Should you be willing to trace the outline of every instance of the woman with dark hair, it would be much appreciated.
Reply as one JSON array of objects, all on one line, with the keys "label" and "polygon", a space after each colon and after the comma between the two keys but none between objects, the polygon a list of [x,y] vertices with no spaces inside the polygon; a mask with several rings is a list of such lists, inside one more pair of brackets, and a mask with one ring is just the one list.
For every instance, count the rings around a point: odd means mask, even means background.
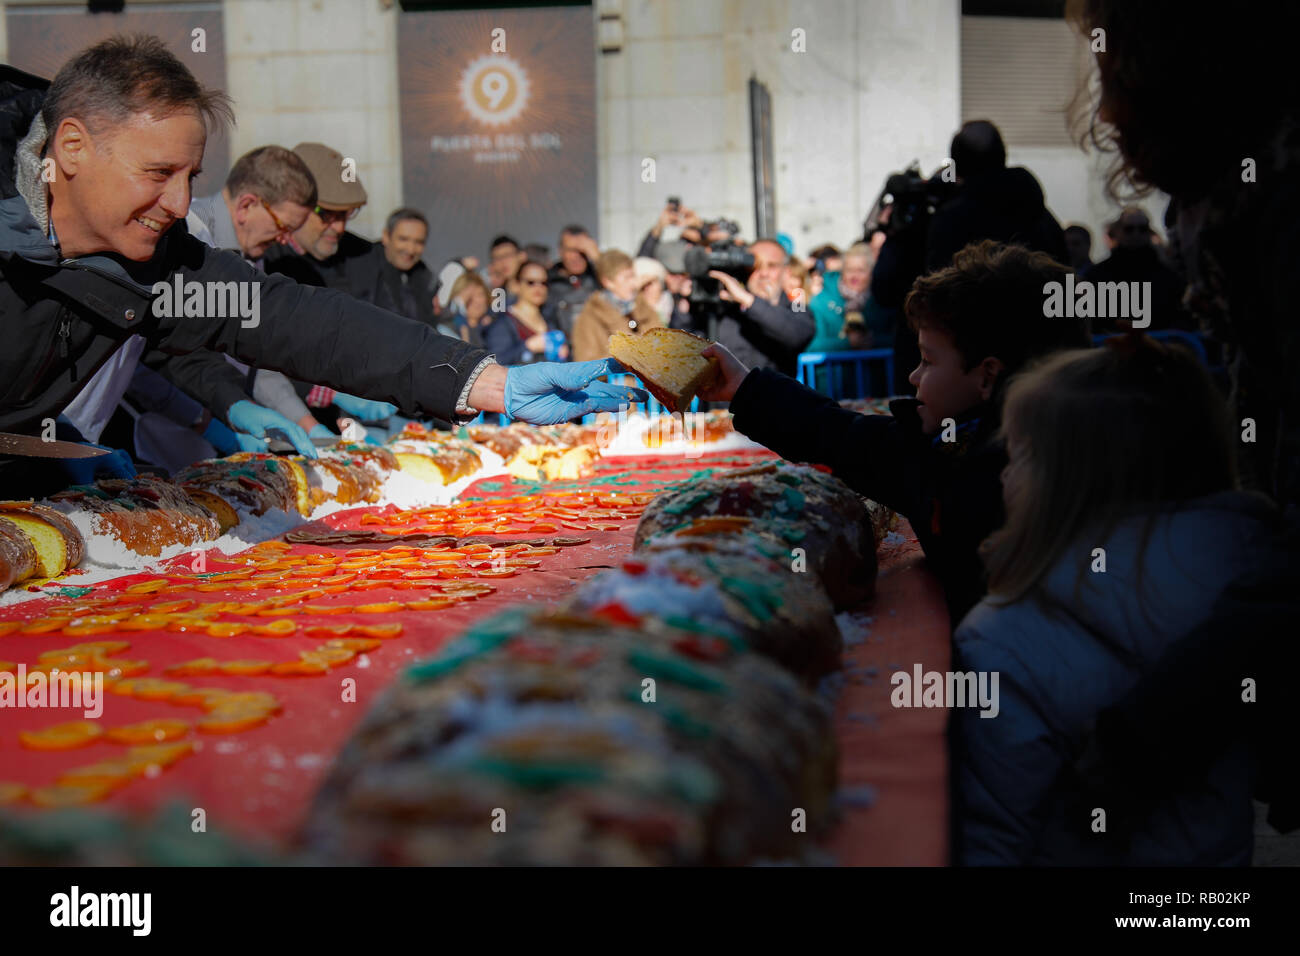
[{"label": "woman with dark hair", "polygon": [[[562,336],[541,313],[548,294],[548,271],[546,266],[534,260],[526,260],[517,269],[511,281],[517,299],[507,312],[498,314],[483,331],[483,340],[486,348],[495,353],[498,362],[505,365],[525,364],[541,359],[546,355],[548,338],[553,333]],[[567,345],[559,345],[556,357],[562,360],[568,357]]]},{"label": "woman with dark hair", "polygon": [[1187,305],[1230,350],[1236,427],[1246,435],[1237,445],[1243,481],[1272,495],[1281,504],[1300,504],[1300,325],[1294,318],[1294,271],[1300,255],[1300,72],[1279,68],[1291,60],[1300,21],[1300,6],[1248,0],[1228,10],[1212,5],[1189,5],[1181,0],[1070,0],[1069,16],[1094,49],[1101,80],[1083,139],[1117,155],[1108,185],[1117,201],[1158,188],[1174,197],[1168,218],[1171,243],[1189,284]]},{"label": "woman with dark hair", "polygon": [[1289,511],[1286,532],[1272,547],[1262,549],[1258,568],[1231,581],[1203,627],[1168,650],[1155,669],[1098,719],[1075,764],[1089,804],[1115,808],[1136,825],[1171,778],[1195,779],[1246,733],[1263,760],[1256,797],[1270,804],[1269,821],[1283,833],[1300,825],[1300,770],[1294,758],[1295,698],[1287,684],[1299,663],[1294,632],[1300,616],[1294,569],[1300,561],[1300,333],[1293,276],[1300,251],[1300,73],[1289,67],[1300,22],[1300,4],[1246,0],[1228,9],[1173,0],[1071,0],[1067,14],[1094,50],[1101,80],[1083,140],[1118,154],[1108,185],[1116,198],[1126,185],[1137,196],[1157,187],[1174,197],[1166,218],[1172,251],[1189,284],[1185,304],[1229,351],[1232,385],[1229,428],[1243,485],[1264,490]]}]

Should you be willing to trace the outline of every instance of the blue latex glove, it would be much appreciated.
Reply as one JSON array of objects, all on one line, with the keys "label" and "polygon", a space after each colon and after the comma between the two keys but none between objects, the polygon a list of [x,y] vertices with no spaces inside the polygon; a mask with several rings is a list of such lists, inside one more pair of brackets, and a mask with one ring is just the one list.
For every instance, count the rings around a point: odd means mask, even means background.
[{"label": "blue latex glove", "polygon": [[318,423],[309,430],[307,434],[311,439],[322,438],[336,440],[339,436],[332,432],[328,427],[323,424]]},{"label": "blue latex glove", "polygon": [[344,412],[362,422],[375,421],[381,421],[388,418],[397,412],[397,407],[389,403],[368,400],[337,391],[332,402]]},{"label": "blue latex glove", "polygon": [[[102,478],[134,478],[137,473],[133,461],[128,453],[120,449],[111,450],[110,454],[91,458],[65,459],[58,459],[59,468],[69,477],[72,484],[86,485]],[[100,445],[86,442],[98,448],[106,448],[109,446]]]},{"label": "blue latex glove", "polygon": [[[306,457],[314,459],[318,457],[315,447],[302,428],[279,413],[248,400],[241,400],[230,407],[226,417],[232,426],[239,432],[247,434],[237,436],[240,446],[247,451],[267,451],[266,442],[259,440],[265,438],[268,429],[280,429],[299,453]],[[255,444],[251,439],[258,439]]]},{"label": "blue latex glove", "polygon": [[222,456],[230,455],[241,448],[237,434],[218,419],[213,417],[205,429],[201,437],[214,447],[217,453]]},{"label": "blue latex glove", "polygon": [[579,363],[539,363],[508,368],[504,393],[505,412],[512,418],[539,425],[556,424],[596,412],[617,412],[622,404],[640,403],[648,400],[648,393],[641,389],[595,381],[600,376],[625,371],[613,358]]}]

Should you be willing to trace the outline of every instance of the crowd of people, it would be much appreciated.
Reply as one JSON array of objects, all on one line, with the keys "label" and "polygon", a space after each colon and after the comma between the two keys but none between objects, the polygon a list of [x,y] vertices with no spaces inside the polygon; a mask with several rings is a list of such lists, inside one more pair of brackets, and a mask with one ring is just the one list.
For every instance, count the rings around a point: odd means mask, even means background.
[{"label": "crowd of people", "polygon": [[[220,194],[190,202],[185,185],[202,158],[202,118],[222,107],[174,76],[139,93],[139,77],[89,56],[62,71],[47,94],[29,78],[3,77],[13,127],[0,169],[8,215],[0,239],[5,316],[42,313],[35,345],[6,380],[0,428],[58,410],[83,439],[102,439],[120,401],[134,427],[132,466],[146,462],[145,448],[183,448],[150,432],[150,425],[220,449],[280,432],[304,450],[348,417],[371,423],[414,415],[453,423],[484,409],[559,421],[645,397],[592,384],[608,364],[608,334],[669,326],[705,335],[722,374],[700,398],[730,405],[736,428],[789,459],[824,464],[853,488],[906,516],[943,588],[953,627],[954,669],[1001,674],[1001,715],[953,714],[954,860],[965,863],[1245,864],[1252,854],[1252,796],[1268,801],[1279,828],[1300,826],[1285,677],[1296,662],[1291,630],[1300,616],[1293,585],[1300,500],[1300,351],[1288,296],[1300,157],[1292,89],[1263,82],[1248,28],[1234,47],[1221,21],[1164,3],[1075,0],[1070,14],[1082,31],[1109,35],[1091,134],[1118,151],[1117,176],[1173,196],[1163,239],[1139,206],[1117,206],[1098,262],[1086,227],[1057,223],[1030,171],[1009,165],[998,128],[985,120],[965,124],[951,142],[957,184],[924,215],[897,196],[846,249],[825,244],[799,259],[786,236],[742,240],[734,222],[705,219],[672,198],[633,254],[599,247],[586,227],[565,226],[556,252],[500,234],[486,251],[431,268],[421,260],[430,225],[417,209],[395,209],[375,244],[345,230],[367,198],[361,182],[339,177],[340,153],[321,143],[262,147],[237,160]],[[121,290],[160,263],[171,272],[223,280],[265,275],[261,325],[155,317],[137,336]],[[1151,329],[1208,329],[1230,367],[1230,395],[1189,349],[1141,335],[1121,319],[1048,318],[1044,288],[1073,281],[1151,283]],[[892,415],[861,415],[792,378],[800,353],[889,348],[895,358]],[[109,182],[91,155],[96,126],[79,120],[97,101],[78,87],[90,78],[132,107],[113,121],[135,125],[127,160],[160,172],[155,186],[120,184],[120,203],[92,202]],[[1213,43],[1236,60],[1228,72],[1180,71],[1179,52]],[[1211,142],[1199,133],[1200,116],[1215,105],[1226,129]],[[46,193],[32,177],[47,154],[61,171]],[[1242,176],[1242,156],[1258,159],[1259,180]],[[1113,826],[1096,828],[1097,806],[1106,807]],[[175,70],[153,47],[145,60]]]}]

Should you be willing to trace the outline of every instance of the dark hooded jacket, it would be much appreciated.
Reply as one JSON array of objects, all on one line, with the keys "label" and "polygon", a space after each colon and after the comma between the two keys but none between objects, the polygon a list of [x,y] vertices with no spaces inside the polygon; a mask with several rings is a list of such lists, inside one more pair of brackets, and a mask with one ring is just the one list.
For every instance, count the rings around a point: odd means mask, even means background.
[{"label": "dark hooded jacket", "polygon": [[1068,262],[1063,230],[1059,223],[1046,207],[1041,186],[1032,174],[1022,167],[1005,167],[965,181],[956,197],[941,207],[935,214],[930,224],[926,252],[926,269],[931,271],[948,266],[956,252],[972,242],[989,239],[1047,253],[1060,263]]}]

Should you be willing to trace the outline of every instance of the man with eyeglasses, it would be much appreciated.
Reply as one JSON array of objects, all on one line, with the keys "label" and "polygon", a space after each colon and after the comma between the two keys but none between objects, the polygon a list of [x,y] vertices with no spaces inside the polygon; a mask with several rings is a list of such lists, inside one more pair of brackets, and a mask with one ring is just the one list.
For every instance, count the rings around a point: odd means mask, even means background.
[{"label": "man with eyeglasses", "polygon": [[317,200],[317,185],[310,169],[296,154],[280,146],[268,145],[252,150],[235,162],[220,193],[192,200],[186,220],[191,233],[216,248],[237,251],[255,265],[279,239],[288,237],[304,225]]},{"label": "man with eyeglasses", "polygon": [[303,284],[336,288],[360,296],[348,269],[354,261],[370,255],[375,244],[345,229],[347,223],[354,220],[369,198],[359,178],[342,153],[323,144],[306,142],[294,146],[293,153],[309,168],[317,187],[316,202],[300,226],[285,243],[272,246],[266,251],[265,266],[267,272],[287,275]]}]

